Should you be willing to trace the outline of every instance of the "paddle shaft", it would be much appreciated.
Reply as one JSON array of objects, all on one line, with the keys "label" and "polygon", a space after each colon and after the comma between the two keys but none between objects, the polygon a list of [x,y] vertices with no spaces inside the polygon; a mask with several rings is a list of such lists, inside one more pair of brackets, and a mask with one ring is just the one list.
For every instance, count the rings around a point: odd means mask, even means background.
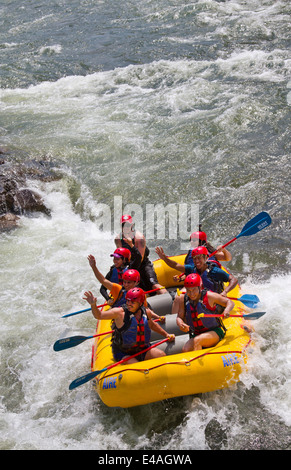
[{"label": "paddle shaft", "polygon": [[[203,314],[200,316],[206,317],[204,318],[219,317],[221,318],[225,315],[221,314]],[[235,315],[231,314],[227,316],[230,317],[239,317],[237,318],[242,317],[240,318],[247,316],[245,315]]]},{"label": "paddle shaft", "polygon": [[[248,307],[253,308],[260,302],[259,298],[255,295],[248,295],[246,294],[239,298],[226,297],[229,298],[227,299],[239,301]],[[178,296],[182,295],[181,294],[181,292],[178,288],[177,291]]]},{"label": "paddle shaft", "polygon": [[[90,308],[86,308],[86,309],[75,312],[68,314],[62,316],[61,318],[64,318],[75,315],[85,312],[89,311],[91,310],[91,306]],[[103,303],[105,304],[98,305],[97,308],[101,308],[107,305],[107,303]]]},{"label": "paddle shaft", "polygon": [[[147,352],[155,347],[156,347],[165,342],[169,341],[169,338],[167,337],[160,341],[156,343],[155,343],[147,348],[132,355],[128,357],[126,357],[119,361],[109,366],[104,369],[101,370],[103,371],[108,370],[129,360],[136,357],[141,354]],[[97,370],[97,373],[99,373],[102,371],[98,372]]]},{"label": "paddle shaft", "polygon": [[[91,310],[91,307],[89,308],[72,313],[64,315],[60,318],[65,318],[71,316],[86,312]],[[145,294],[149,294],[162,289],[165,287],[161,286],[163,287],[156,288],[149,291],[146,291]],[[109,304],[107,302],[103,304],[97,306],[97,308],[101,308]]]},{"label": "paddle shaft", "polygon": [[234,237],[234,238],[225,244],[218,250],[218,249],[211,253],[210,252],[210,257],[214,256],[217,252],[223,249],[232,243],[238,238],[236,237]]},{"label": "paddle shaft", "polygon": [[216,250],[210,254],[211,257],[215,255],[218,251],[226,247],[242,236],[248,236],[257,233],[257,232],[262,230],[268,226],[271,222],[271,218],[268,213],[264,212],[262,212],[256,216],[249,221],[243,228],[241,232],[235,237],[231,240],[225,244],[218,250]]},{"label": "paddle shaft", "polygon": [[76,379],[70,384],[69,389],[71,390],[89,381],[101,373],[111,369],[112,368],[121,364],[141,354],[149,351],[149,350],[154,348],[167,341],[169,341],[169,338],[165,338],[159,342],[154,344],[147,348],[131,356],[125,358],[103,369],[98,371],[94,371],[90,373]]},{"label": "paddle shaft", "polygon": [[[239,318],[252,319],[257,319],[264,315],[267,312],[255,312],[248,314],[243,314],[237,315],[231,314],[227,316],[229,317]],[[219,317],[221,318],[225,315],[221,314],[201,314],[197,317]]]},{"label": "paddle shaft", "polygon": [[[105,332],[94,335],[88,336],[83,336],[79,335],[60,339],[55,342],[53,348],[55,351],[59,351],[77,346],[78,345],[89,339],[95,338],[101,336],[113,333],[114,329],[109,331]],[[160,318],[153,320],[155,322],[159,322]]]}]

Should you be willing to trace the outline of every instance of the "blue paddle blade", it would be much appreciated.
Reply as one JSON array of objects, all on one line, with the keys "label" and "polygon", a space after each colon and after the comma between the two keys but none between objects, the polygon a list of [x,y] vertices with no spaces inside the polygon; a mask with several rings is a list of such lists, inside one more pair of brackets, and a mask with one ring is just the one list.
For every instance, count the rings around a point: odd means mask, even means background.
[{"label": "blue paddle blade", "polygon": [[256,216],[249,221],[243,228],[241,232],[236,238],[238,238],[242,236],[247,236],[252,235],[262,230],[271,224],[272,220],[270,216],[267,212],[262,212]]},{"label": "blue paddle blade", "polygon": [[243,318],[246,319],[257,319],[263,316],[267,312],[254,312],[252,313],[243,315]]},{"label": "blue paddle blade", "polygon": [[246,294],[239,298],[238,299],[238,300],[248,307],[253,308],[255,308],[260,302],[260,300],[256,295]]},{"label": "blue paddle blade", "polygon": [[253,300],[255,302],[259,303],[260,301],[259,297],[257,295],[249,294],[245,294],[241,297],[247,300]]},{"label": "blue paddle blade", "polygon": [[102,372],[106,371],[107,369],[108,368],[104,368],[104,369],[97,371],[92,372],[82,376],[76,379],[70,384],[69,389],[72,390],[77,387],[89,381]]},{"label": "blue paddle blade", "polygon": [[73,336],[75,337],[71,337],[60,339],[55,342],[53,347],[54,351],[60,351],[62,350],[71,348],[76,346],[89,339],[93,338],[93,336]]},{"label": "blue paddle blade", "polygon": [[245,300],[246,301],[242,301],[242,302],[246,307],[251,308],[257,308],[258,304],[258,302],[249,301]]}]

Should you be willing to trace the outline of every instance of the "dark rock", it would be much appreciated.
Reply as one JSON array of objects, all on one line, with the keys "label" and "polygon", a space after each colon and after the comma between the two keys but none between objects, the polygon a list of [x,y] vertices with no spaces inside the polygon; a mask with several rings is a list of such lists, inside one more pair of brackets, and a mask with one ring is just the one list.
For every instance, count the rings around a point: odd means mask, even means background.
[{"label": "dark rock", "polygon": [[205,437],[208,445],[211,450],[221,450],[226,447],[227,443],[227,435],[226,431],[221,425],[214,417],[206,426],[205,431]]},{"label": "dark rock", "polygon": [[7,151],[0,147],[0,231],[7,230],[17,227],[17,222],[20,215],[29,215],[33,213],[40,212],[50,216],[50,209],[47,208],[42,198],[36,191],[29,188],[29,180],[36,179],[41,181],[48,182],[60,179],[62,175],[56,172],[53,164],[50,160],[44,159],[39,160],[35,159],[28,159],[21,162]]},{"label": "dark rock", "polygon": [[47,160],[30,160],[23,163],[25,174],[27,178],[36,179],[46,182],[54,181],[63,177],[54,170],[54,164]]},{"label": "dark rock", "polygon": [[17,223],[20,218],[17,216],[13,214],[8,213],[1,216],[0,217],[0,231],[2,232],[11,230],[17,227]]},{"label": "dark rock", "polygon": [[50,211],[45,205],[40,195],[34,191],[27,188],[14,191],[10,191],[6,196],[6,206],[9,212],[13,214],[21,215],[25,215],[34,212],[40,212],[50,215]]}]

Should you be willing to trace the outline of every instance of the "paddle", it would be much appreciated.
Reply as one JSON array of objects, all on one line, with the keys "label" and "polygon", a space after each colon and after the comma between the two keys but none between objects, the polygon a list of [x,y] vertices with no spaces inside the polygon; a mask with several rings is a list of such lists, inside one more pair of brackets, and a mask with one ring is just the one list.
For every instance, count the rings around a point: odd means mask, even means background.
[{"label": "paddle", "polygon": [[90,336],[86,336],[78,335],[70,337],[60,339],[55,342],[53,347],[54,351],[59,351],[77,346],[78,345],[89,339],[112,333],[114,331],[112,330],[110,331]]},{"label": "paddle", "polygon": [[[64,318],[79,314],[85,312],[89,311],[91,310],[91,306],[90,308],[85,309],[75,312],[64,315],[60,318]],[[148,291],[146,291],[145,294],[153,293],[154,292],[162,289],[166,287],[161,287]],[[101,305],[96,306],[98,307],[96,308],[101,308],[109,304],[105,303]]]},{"label": "paddle", "polygon": [[[89,339],[113,333],[114,330],[110,330],[112,331],[109,331],[90,336],[86,336],[78,335],[70,337],[63,338],[55,342],[53,347],[54,351],[59,351],[77,346],[78,345]],[[152,321],[157,322],[161,321],[161,317]]]},{"label": "paddle", "polygon": [[[267,312],[254,312],[250,314],[235,315],[233,314],[229,315],[229,317],[241,318],[248,319],[257,319],[264,315]],[[223,317],[223,314],[203,314],[203,313],[198,315],[198,318],[205,317]]]},{"label": "paddle", "polygon": [[89,381],[101,373],[106,371],[131,359],[143,353],[148,351],[153,348],[165,342],[169,341],[170,338],[165,338],[159,342],[154,344],[147,348],[131,356],[127,357],[126,357],[120,361],[119,361],[100,370],[91,372],[76,379],[70,384],[69,389],[71,390]]},{"label": "paddle", "polygon": [[[256,295],[246,294],[239,298],[226,297],[229,298],[231,300],[236,300],[241,302],[248,307],[253,308],[255,308],[260,301],[260,300]],[[177,294],[179,297],[182,293],[178,288],[177,290]]]},{"label": "paddle", "polygon": [[239,301],[245,305],[250,308],[255,308],[260,301],[260,300],[256,295],[246,294],[238,298],[226,297],[229,298],[231,300],[235,300]]},{"label": "paddle", "polygon": [[[224,248],[229,245],[242,236],[249,236],[254,234],[262,230],[271,224],[272,220],[270,216],[267,212],[261,212],[256,216],[249,221],[245,225],[240,233],[235,237],[220,248],[220,250]],[[216,250],[210,254],[211,257],[215,255],[219,250]]]},{"label": "paddle", "polygon": [[[89,311],[91,310],[91,306],[90,308],[88,308],[75,312],[67,314],[62,316],[61,318],[64,318],[79,314],[85,312]],[[105,306],[109,304],[105,303],[101,305],[96,306],[98,307],[96,308],[100,308]]]}]

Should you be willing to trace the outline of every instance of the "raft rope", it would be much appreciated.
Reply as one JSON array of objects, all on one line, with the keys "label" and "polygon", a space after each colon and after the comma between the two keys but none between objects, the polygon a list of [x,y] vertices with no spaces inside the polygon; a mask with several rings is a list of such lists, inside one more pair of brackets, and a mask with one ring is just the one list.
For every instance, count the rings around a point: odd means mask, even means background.
[{"label": "raft rope", "polygon": [[[127,368],[129,369],[124,369],[120,372],[122,373],[127,371],[142,372],[145,374],[149,373],[152,370],[168,365],[184,365],[189,366],[191,362],[193,362],[196,360],[208,355],[212,355],[219,354],[221,355],[226,354],[242,354],[244,357],[246,348],[249,346],[252,340],[251,341],[251,337],[245,347],[241,350],[225,351],[220,351],[206,352],[196,357],[190,359],[186,361],[185,360],[177,361],[172,361],[161,364],[156,365],[149,368],[139,369]],[[96,378],[97,383],[98,382],[106,378],[116,375],[116,371],[112,373],[107,375],[101,378],[100,379]]]}]

